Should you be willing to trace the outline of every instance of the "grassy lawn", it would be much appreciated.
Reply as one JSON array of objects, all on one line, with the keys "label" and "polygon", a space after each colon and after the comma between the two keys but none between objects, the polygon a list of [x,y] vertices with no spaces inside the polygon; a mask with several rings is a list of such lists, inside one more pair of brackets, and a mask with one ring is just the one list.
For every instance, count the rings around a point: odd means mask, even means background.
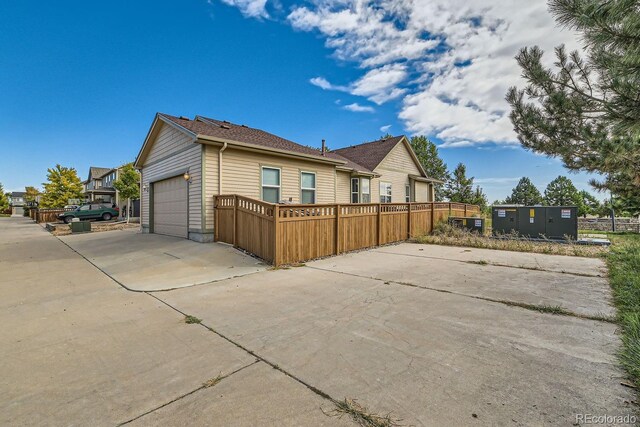
[{"label": "grassy lawn", "polygon": [[606,258],[609,269],[610,284],[612,288],[615,304],[618,310],[618,321],[621,326],[623,333],[622,337],[623,347],[620,357],[622,364],[636,385],[640,385],[640,235],[629,233],[607,233],[612,242],[611,249]]}]

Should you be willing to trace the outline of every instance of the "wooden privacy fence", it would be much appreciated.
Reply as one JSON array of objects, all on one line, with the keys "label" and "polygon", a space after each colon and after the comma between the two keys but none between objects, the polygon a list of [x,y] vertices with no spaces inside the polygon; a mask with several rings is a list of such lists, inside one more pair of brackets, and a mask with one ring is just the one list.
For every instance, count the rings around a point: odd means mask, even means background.
[{"label": "wooden privacy fence", "polygon": [[59,222],[58,215],[61,213],[74,210],[75,209],[30,209],[30,217],[36,221],[36,223],[49,222]]},{"label": "wooden privacy fence", "polygon": [[215,240],[232,244],[257,256],[275,265],[290,264],[364,248],[372,247],[400,241],[431,232],[435,224],[446,220],[450,216],[478,216],[480,212],[479,206],[457,203],[436,203],[426,202],[375,204],[312,204],[304,205],[272,204],[237,195],[214,196],[215,218]]}]

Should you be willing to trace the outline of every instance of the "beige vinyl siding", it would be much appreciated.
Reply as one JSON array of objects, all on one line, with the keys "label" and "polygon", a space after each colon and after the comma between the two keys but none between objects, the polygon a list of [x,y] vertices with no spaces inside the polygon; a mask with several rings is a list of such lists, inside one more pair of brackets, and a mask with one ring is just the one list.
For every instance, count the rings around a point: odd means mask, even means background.
[{"label": "beige vinyl siding", "polygon": [[336,171],[336,203],[351,203],[351,174],[348,172]]},{"label": "beige vinyl siding", "polygon": [[222,169],[223,173],[222,184],[222,194],[237,194],[252,198],[261,199],[261,166],[281,168],[280,198],[284,200],[291,199],[293,203],[300,203],[300,171],[316,172],[316,203],[335,203],[336,172],[334,166],[318,163],[229,148],[223,152]]},{"label": "beige vinyl siding", "polygon": [[[205,205],[205,222],[207,230],[213,230],[214,226],[213,196],[218,194],[218,188],[219,174],[218,170],[219,154],[220,148],[208,145],[205,145],[205,155],[204,159],[205,163],[205,187],[204,191]],[[226,149],[223,153],[223,161],[227,152]]]},{"label": "beige vinyl siding", "polygon": [[173,126],[163,123],[154,142],[145,162],[145,163],[151,163],[164,158],[170,154],[185,148],[192,144],[191,138],[184,133]]},{"label": "beige vinyl siding", "polygon": [[380,193],[379,188],[380,182],[387,182],[392,184],[392,203],[401,203],[405,202],[405,185],[410,183],[409,175],[421,175],[421,173],[408,151],[404,143],[399,142],[389,153],[375,170],[381,177],[372,180],[371,197],[372,202],[377,203],[380,201]]},{"label": "beige vinyl siding", "polygon": [[[189,185],[189,229],[201,229],[201,157],[202,149],[200,144],[192,142],[191,138],[187,134],[181,133],[176,134],[173,127],[163,124],[157,139],[153,144],[150,152],[142,168],[142,187],[148,186],[149,191],[142,191],[141,197],[142,221],[142,226],[149,226],[149,194],[152,182],[182,174],[187,168],[192,179]],[[158,156],[157,151],[158,149],[162,154]]]}]

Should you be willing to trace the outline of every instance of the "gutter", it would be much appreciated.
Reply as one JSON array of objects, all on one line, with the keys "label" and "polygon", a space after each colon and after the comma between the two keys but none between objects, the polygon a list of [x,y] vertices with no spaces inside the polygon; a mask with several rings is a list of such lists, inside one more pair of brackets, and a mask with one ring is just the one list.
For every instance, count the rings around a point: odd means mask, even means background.
[{"label": "gutter", "polygon": [[218,160],[218,195],[221,195],[222,193],[222,154],[226,149],[229,143],[225,142],[224,142],[222,147],[220,149],[218,155],[219,153]]},{"label": "gutter", "polygon": [[244,149],[254,151],[274,153],[288,157],[309,159],[307,160],[340,165],[344,165],[346,162],[340,160],[332,159],[318,155],[318,156],[295,152],[291,151],[272,148],[231,140],[220,138],[216,138],[199,134],[197,137],[198,142],[207,143],[216,143],[225,145],[227,144],[232,146],[235,148]]}]

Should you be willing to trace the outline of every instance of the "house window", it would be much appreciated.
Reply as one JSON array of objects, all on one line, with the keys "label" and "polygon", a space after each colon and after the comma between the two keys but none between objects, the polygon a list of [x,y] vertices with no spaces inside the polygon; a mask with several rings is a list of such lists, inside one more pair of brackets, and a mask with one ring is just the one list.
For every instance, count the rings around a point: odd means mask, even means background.
[{"label": "house window", "polygon": [[380,182],[380,203],[391,203],[392,192],[392,188],[391,183],[385,182]]},{"label": "house window", "polygon": [[359,203],[360,199],[359,194],[359,178],[352,178],[351,181],[351,203]]},{"label": "house window", "polygon": [[409,184],[406,184],[405,187],[405,202],[409,203],[410,201],[411,203],[411,188]]},{"label": "house window", "polygon": [[361,199],[362,203],[370,203],[371,199],[370,198],[370,179],[368,178],[361,178]]},{"label": "house window", "polygon": [[271,203],[278,203],[280,199],[280,169],[276,168],[266,167],[262,167],[262,200]]},{"label": "house window", "polygon": [[316,174],[312,172],[301,172],[301,202],[304,204],[312,204],[316,202]]}]

